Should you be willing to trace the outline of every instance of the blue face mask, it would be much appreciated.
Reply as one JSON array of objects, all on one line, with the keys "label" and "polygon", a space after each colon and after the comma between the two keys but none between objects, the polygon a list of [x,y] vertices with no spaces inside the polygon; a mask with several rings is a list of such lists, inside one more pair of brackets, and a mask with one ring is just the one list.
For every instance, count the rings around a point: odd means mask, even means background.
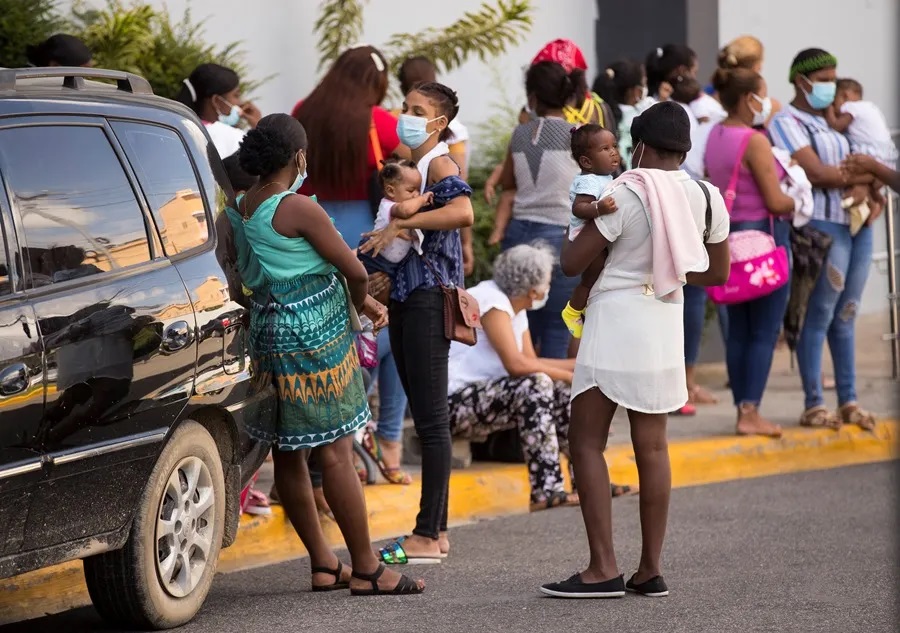
[{"label": "blue face mask", "polygon": [[416,149],[422,146],[436,130],[429,132],[427,130],[427,125],[431,122],[438,120],[443,117],[437,117],[428,121],[425,118],[406,114],[401,114],[398,119],[397,132],[400,142],[412,149]]},{"label": "blue face mask", "polygon": [[230,111],[226,114],[218,113],[218,120],[219,122],[229,126],[234,127],[238,125],[242,117],[243,112],[240,106],[235,104],[231,104],[220,97],[217,98],[230,105]]},{"label": "blue face mask", "polygon": [[817,110],[825,109],[833,103],[836,95],[836,82],[814,82],[805,76],[801,75],[811,86],[810,93],[802,89],[807,101],[811,107]]}]

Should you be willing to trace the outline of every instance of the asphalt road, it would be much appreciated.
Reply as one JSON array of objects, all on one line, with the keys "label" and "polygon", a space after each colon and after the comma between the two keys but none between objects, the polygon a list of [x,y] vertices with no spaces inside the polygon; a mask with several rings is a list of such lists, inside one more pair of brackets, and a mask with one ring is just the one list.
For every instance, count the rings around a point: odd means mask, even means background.
[{"label": "asphalt road", "polygon": [[[536,588],[543,582],[567,577],[584,563],[587,548],[578,510],[565,509],[459,527],[452,531],[454,554],[443,566],[416,568],[428,581],[427,595],[402,598],[352,598],[347,594],[308,594],[308,564],[301,561],[220,576],[197,620],[180,630],[186,633],[300,632],[423,633],[433,631],[468,633],[484,631],[549,632],[797,632],[835,633],[896,631],[898,584],[896,491],[900,482],[896,464],[881,464],[735,482],[674,491],[663,569],[672,593],[667,599],[654,599],[631,596],[615,601],[561,601],[540,597]],[[621,571],[631,574],[639,556],[638,499],[628,498],[614,501],[616,543]],[[40,633],[109,631],[89,608],[0,629]]]}]

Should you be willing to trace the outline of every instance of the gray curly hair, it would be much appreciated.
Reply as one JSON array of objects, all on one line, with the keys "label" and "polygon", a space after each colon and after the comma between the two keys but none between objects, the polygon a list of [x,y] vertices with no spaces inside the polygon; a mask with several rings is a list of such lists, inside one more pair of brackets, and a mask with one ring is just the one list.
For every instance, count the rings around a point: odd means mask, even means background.
[{"label": "gray curly hair", "polygon": [[555,258],[554,252],[547,246],[541,243],[517,245],[503,252],[495,259],[493,267],[493,280],[501,290],[509,297],[523,296],[535,288],[549,285]]}]

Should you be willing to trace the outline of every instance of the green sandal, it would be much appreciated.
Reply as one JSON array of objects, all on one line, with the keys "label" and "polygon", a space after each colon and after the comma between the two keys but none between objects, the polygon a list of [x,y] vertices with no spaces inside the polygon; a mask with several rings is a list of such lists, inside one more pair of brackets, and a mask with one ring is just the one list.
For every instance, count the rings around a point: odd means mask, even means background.
[{"label": "green sandal", "polygon": [[379,550],[379,557],[385,565],[428,564],[440,564],[443,557],[409,557],[402,546],[405,537],[400,537],[388,546],[384,547]]}]

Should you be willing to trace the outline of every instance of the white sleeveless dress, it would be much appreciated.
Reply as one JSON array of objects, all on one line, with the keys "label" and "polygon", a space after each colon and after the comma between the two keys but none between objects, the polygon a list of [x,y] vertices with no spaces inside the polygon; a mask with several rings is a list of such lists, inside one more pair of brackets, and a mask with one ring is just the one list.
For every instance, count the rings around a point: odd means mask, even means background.
[{"label": "white sleeveless dress", "polygon": [[[572,388],[572,399],[593,388],[599,388],[608,398],[628,409],[645,413],[667,413],[681,408],[688,400],[684,361],[683,303],[664,302],[655,298],[652,287],[652,245],[649,218],[639,197],[625,186],[618,185],[611,194],[615,198],[618,209],[615,213],[598,217],[595,222],[602,235],[611,242],[606,267],[591,292],[586,311],[583,335],[577,356]],[[704,233],[706,201],[701,189],[684,171],[668,172],[685,187],[699,235]],[[709,243],[718,243],[728,238],[729,219],[721,196],[715,186],[706,183],[711,195],[712,221]]]}]

